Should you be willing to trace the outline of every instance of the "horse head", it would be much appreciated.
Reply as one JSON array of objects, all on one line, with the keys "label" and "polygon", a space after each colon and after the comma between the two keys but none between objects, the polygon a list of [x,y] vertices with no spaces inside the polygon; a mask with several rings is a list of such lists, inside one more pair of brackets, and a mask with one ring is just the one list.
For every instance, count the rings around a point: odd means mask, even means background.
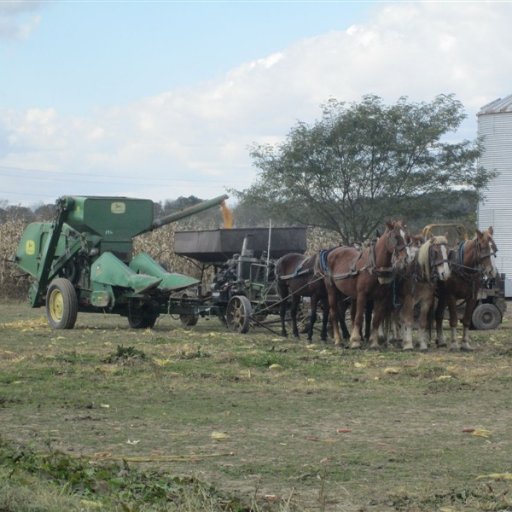
[{"label": "horse head", "polygon": [[448,260],[448,251],[447,249],[448,241],[446,236],[432,236],[426,243],[428,246],[428,267],[430,274],[430,279],[445,281],[450,277],[451,271]]},{"label": "horse head", "polygon": [[424,236],[420,234],[414,235],[410,235],[408,234],[406,238],[406,242],[408,246],[409,250],[408,257],[408,263],[412,264],[414,262],[421,247],[424,244],[425,240]]},{"label": "horse head", "polygon": [[486,277],[493,278],[497,276],[497,270],[492,260],[492,256],[495,256],[498,249],[492,237],[493,233],[493,229],[491,225],[488,229],[482,232],[480,230],[476,230],[476,238],[474,239],[475,255],[475,260],[477,265]]},{"label": "horse head", "polygon": [[391,254],[391,261],[393,269],[398,270],[404,270],[408,262],[411,258],[411,250],[410,245],[407,241],[409,236],[405,224],[401,221],[395,221],[386,223],[386,230],[380,239],[384,239],[387,252]]}]

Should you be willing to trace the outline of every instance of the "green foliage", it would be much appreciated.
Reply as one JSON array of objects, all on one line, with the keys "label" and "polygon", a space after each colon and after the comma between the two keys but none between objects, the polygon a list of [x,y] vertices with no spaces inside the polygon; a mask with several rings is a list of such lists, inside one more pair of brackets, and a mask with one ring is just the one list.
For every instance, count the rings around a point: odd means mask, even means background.
[{"label": "green foliage", "polygon": [[378,96],[368,95],[359,103],[348,104],[331,99],[324,107],[322,118],[311,125],[301,122],[291,129],[285,142],[279,146],[262,145],[254,147],[251,153],[255,166],[261,170],[257,182],[246,191],[234,191],[241,201],[256,208],[266,205],[269,215],[288,221],[302,224],[306,218],[309,224],[338,232],[344,243],[366,239],[386,218],[397,217],[418,210],[424,213],[448,212],[446,202],[441,203],[441,209],[433,209],[430,199],[438,194],[457,194],[456,190],[467,189],[479,195],[492,175],[475,164],[482,150],[478,142],[448,142],[445,135],[456,130],[465,116],[462,104],[451,95],[439,95],[431,103],[412,103],[402,96],[395,105],[385,105]]},{"label": "green foliage", "polygon": [[[80,497],[90,504],[96,503],[98,508],[102,508],[109,503],[120,506],[120,510],[137,510],[153,505],[150,510],[188,510],[184,505],[189,502],[191,494],[196,496],[197,504],[204,510],[242,511],[243,507],[237,499],[222,495],[211,486],[204,484],[192,477],[176,477],[159,470],[140,470],[130,467],[126,462],[98,463],[82,457],[72,457],[55,449],[44,453],[38,453],[25,446],[15,446],[0,439],[0,468],[9,473],[9,479],[15,480],[17,476],[21,482],[27,479],[24,475],[30,475],[40,480],[65,490],[68,495]],[[2,492],[0,492],[0,505],[2,498]],[[172,503],[173,507],[165,506]],[[216,506],[210,507],[213,502]]]},{"label": "green foliage", "polygon": [[110,364],[117,363],[121,363],[132,362],[138,360],[146,360],[146,354],[142,351],[137,349],[132,346],[125,347],[122,345],[118,345],[116,352],[108,356],[104,361],[105,362]]}]

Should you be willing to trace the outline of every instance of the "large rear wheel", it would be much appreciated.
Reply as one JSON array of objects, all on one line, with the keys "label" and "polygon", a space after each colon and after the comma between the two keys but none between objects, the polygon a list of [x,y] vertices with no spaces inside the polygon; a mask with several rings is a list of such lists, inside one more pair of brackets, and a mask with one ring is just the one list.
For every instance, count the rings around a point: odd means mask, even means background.
[{"label": "large rear wheel", "polygon": [[72,329],[76,321],[78,309],[78,301],[75,289],[71,282],[65,278],[56,278],[50,284],[47,291],[46,300],[46,313],[49,325],[54,329]]}]

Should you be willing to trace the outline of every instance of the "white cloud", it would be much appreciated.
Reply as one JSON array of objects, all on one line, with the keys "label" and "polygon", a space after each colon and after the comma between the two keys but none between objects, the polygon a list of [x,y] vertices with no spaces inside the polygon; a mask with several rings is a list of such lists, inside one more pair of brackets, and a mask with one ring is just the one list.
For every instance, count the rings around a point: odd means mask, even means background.
[{"label": "white cloud", "polygon": [[0,1],[0,40],[20,40],[27,39],[38,26],[41,20],[41,16],[32,14],[35,11],[39,10],[46,2],[39,0],[33,0],[29,1],[23,0],[11,0],[7,1]]},{"label": "white cloud", "polygon": [[192,194],[207,198],[223,193],[226,187],[245,188],[255,177],[248,154],[248,146],[255,142],[275,142],[281,140],[297,120],[311,121],[320,116],[320,105],[331,97],[346,101],[358,101],[363,94],[375,93],[392,103],[405,94],[415,101],[430,101],[439,93],[455,93],[468,110],[468,120],[459,134],[470,139],[476,135],[476,111],[487,102],[510,93],[512,32],[509,28],[512,17],[512,3],[428,3],[377,5],[369,22],[299,41],[279,52],[239,66],[220,79],[190,89],[170,91],[129,104],[95,112],[90,118],[72,119],[59,117],[58,108],[34,109],[27,112],[0,112],[0,166],[56,170],[101,177],[71,183],[64,178],[60,184],[42,182],[48,196],[69,193],[69,188],[84,193],[123,194],[150,197],[156,200]]}]

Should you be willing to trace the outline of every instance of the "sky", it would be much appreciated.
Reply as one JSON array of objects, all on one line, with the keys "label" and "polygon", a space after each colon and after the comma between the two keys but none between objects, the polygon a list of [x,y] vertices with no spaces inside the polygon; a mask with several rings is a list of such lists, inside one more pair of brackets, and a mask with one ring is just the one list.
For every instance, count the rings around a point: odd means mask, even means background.
[{"label": "sky", "polygon": [[10,1],[0,0],[0,202],[30,206],[54,202],[60,195],[109,195],[147,198],[158,201],[193,195],[205,199],[249,187],[259,175],[250,158],[250,148],[260,144],[279,144],[299,121],[312,123],[321,117],[322,107],[330,98],[355,103],[366,94],[376,94],[392,104],[405,95],[412,101],[431,101],[439,94],[452,94],[463,103],[468,118],[451,138],[475,139],[477,131],[477,111],[489,102],[512,93],[512,2],[460,1],[415,2],[259,1]]}]

